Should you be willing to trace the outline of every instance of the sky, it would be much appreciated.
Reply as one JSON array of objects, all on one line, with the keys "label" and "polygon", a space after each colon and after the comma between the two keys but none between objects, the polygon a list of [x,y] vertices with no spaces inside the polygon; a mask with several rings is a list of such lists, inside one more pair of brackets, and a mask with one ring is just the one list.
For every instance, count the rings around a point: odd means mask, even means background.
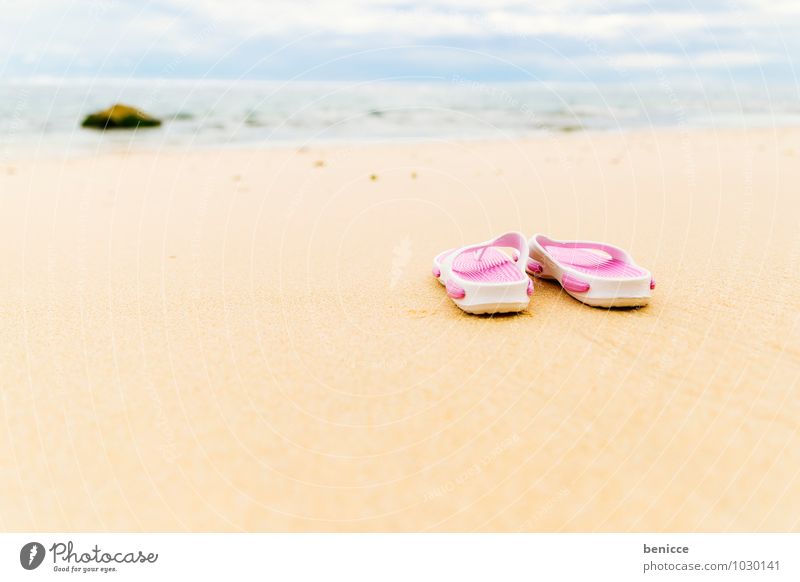
[{"label": "sky", "polygon": [[447,79],[459,78],[492,81],[607,82],[670,79],[705,81],[710,78],[796,83],[795,61],[800,60],[800,0],[709,0],[701,2],[610,0],[424,0],[161,0],[7,0],[0,4],[0,77],[282,79],[312,80]]}]

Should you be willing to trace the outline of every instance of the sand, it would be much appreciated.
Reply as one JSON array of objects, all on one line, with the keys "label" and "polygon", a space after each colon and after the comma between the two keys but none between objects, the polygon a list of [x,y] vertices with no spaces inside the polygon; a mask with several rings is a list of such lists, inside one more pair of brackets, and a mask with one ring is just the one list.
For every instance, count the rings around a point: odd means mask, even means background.
[{"label": "sand", "polygon": [[[612,134],[584,133],[517,141],[107,153],[85,157],[2,160],[0,171],[0,526],[3,530],[332,531],[800,531],[800,211],[800,130],[673,131]],[[519,316],[489,318],[463,315],[429,274],[434,253],[513,229],[561,238],[599,239],[625,247],[657,276],[658,285],[650,307],[614,312],[582,306],[551,283],[537,283],[530,309]]]}]

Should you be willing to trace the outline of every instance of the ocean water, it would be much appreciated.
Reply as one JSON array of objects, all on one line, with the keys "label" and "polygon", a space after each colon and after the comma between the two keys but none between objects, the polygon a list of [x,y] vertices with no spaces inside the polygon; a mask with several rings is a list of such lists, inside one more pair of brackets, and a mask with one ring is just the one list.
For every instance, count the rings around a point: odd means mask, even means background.
[{"label": "ocean water", "polygon": [[[481,83],[455,78],[448,82],[422,83],[325,83],[133,80],[59,80],[45,79],[0,81],[0,149],[7,155],[20,150],[80,153],[137,148],[234,147],[331,143],[484,139],[506,139],[558,132],[585,131],[615,131],[646,128],[743,127],[800,126],[800,90],[795,86],[722,85],[616,85],[521,83]],[[79,127],[84,115],[118,102],[133,105],[164,120],[163,127],[132,132],[100,132]]]}]

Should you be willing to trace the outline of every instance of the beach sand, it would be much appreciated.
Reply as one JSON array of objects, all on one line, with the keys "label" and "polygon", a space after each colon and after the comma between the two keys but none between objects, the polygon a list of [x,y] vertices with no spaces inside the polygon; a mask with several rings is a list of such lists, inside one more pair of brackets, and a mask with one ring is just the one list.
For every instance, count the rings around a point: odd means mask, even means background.
[{"label": "beach sand", "polygon": [[[800,130],[682,131],[678,129],[612,134],[580,133],[515,141],[112,153],[0,163],[0,526],[3,530],[348,531],[800,531],[800,201]],[[644,309],[611,311],[586,307],[562,293],[557,285],[538,281],[529,310],[519,315],[492,318],[464,315],[429,274],[433,255],[446,248],[481,241],[508,230],[605,241],[627,248],[658,279],[653,302]]]}]

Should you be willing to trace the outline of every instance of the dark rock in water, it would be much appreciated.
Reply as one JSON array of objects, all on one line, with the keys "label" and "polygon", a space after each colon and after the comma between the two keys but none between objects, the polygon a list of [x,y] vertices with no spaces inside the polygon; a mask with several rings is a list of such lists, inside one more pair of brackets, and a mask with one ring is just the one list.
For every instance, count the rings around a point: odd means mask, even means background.
[{"label": "dark rock in water", "polygon": [[258,116],[257,112],[251,111],[246,114],[244,121],[244,124],[249,127],[264,127],[266,124],[261,121]]},{"label": "dark rock in water", "polygon": [[116,104],[108,109],[88,115],[82,122],[82,127],[100,129],[131,129],[151,127],[156,127],[161,125],[161,120],[153,117],[133,107],[120,104]]}]

